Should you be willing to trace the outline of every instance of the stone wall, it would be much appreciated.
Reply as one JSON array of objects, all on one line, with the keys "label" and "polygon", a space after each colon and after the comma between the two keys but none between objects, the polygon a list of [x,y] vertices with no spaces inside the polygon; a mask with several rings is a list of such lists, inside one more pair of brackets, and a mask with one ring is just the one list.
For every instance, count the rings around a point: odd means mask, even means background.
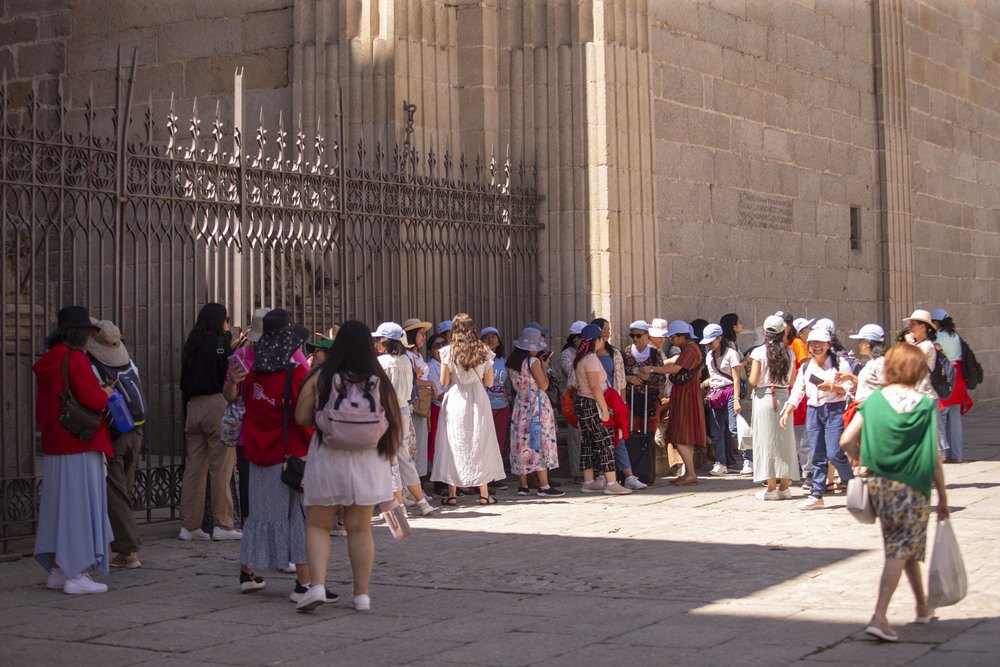
[{"label": "stone wall", "polygon": [[38,79],[40,100],[46,105],[54,104],[59,77],[63,79],[65,93],[72,107],[83,107],[92,89],[96,108],[114,107],[116,53],[120,44],[123,66],[129,66],[135,48],[137,69],[132,106],[144,105],[152,98],[155,119],[162,127],[171,95],[176,96],[178,116],[184,119],[196,97],[203,113],[220,103],[220,114],[231,124],[233,77],[237,66],[245,69],[247,122],[256,122],[263,107],[268,125],[275,125],[279,111],[291,111],[291,92],[289,59],[292,42],[292,0],[7,0],[0,18],[0,66],[7,66],[15,108],[24,104],[32,77]]}]

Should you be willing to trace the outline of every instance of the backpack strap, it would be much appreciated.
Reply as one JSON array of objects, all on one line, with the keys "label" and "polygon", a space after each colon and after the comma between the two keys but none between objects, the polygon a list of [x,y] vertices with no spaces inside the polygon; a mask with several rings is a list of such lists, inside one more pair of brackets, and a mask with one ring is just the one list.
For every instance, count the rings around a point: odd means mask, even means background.
[{"label": "backpack strap", "polygon": [[375,384],[371,375],[365,382],[364,391],[363,393],[365,398],[369,401],[370,409],[373,413],[377,411],[376,410],[374,399],[372,393]]}]

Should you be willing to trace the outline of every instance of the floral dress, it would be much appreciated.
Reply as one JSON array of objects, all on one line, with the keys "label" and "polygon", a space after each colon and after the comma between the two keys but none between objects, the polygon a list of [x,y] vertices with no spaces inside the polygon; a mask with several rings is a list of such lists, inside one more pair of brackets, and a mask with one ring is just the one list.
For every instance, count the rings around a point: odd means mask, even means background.
[{"label": "floral dress", "polygon": [[[555,417],[549,399],[545,392],[540,390],[529,369],[529,363],[533,362],[538,363],[537,357],[524,360],[520,372],[510,371],[510,379],[517,394],[512,413],[510,437],[510,453],[511,473],[518,475],[527,474],[541,470],[558,468],[558,458]],[[540,411],[542,428],[542,447],[538,450],[532,450],[530,446],[530,423],[532,416],[537,417]]]}]

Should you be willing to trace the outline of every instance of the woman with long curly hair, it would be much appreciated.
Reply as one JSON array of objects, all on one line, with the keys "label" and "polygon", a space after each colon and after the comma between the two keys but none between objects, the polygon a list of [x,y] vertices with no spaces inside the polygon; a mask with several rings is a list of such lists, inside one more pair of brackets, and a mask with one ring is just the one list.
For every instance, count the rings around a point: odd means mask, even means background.
[{"label": "woman with long curly hair", "polygon": [[451,344],[440,350],[441,373],[440,384],[445,390],[440,409],[431,479],[449,484],[449,495],[441,500],[444,505],[457,505],[457,486],[478,486],[480,491],[479,504],[490,505],[497,502],[488,492],[488,483],[506,476],[493,422],[492,410],[485,388],[493,384],[493,365],[494,355],[480,339],[471,317],[463,312],[453,317]]}]

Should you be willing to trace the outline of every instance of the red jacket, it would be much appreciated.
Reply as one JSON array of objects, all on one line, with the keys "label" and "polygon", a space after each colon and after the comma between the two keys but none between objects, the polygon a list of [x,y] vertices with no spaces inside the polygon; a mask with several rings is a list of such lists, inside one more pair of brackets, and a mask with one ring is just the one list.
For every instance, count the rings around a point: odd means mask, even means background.
[{"label": "red jacket", "polygon": [[46,455],[67,455],[99,450],[109,456],[113,456],[113,450],[107,427],[103,422],[90,440],[84,441],[66,431],[58,419],[62,404],[61,394],[64,389],[62,370],[63,358],[69,353],[68,375],[71,389],[77,401],[94,412],[103,412],[108,403],[108,396],[101,387],[100,382],[85,354],[77,350],[72,350],[60,342],[42,355],[33,367],[38,386],[36,402],[36,418],[40,431],[43,450]]},{"label": "red jacket", "polygon": [[[242,384],[243,397],[246,409],[243,430],[245,459],[256,465],[267,467],[283,463],[286,452],[283,428],[283,402],[286,370],[270,373],[250,372]],[[293,369],[292,374],[287,454],[299,457],[305,456],[314,431],[298,424],[294,418],[294,407],[307,370],[301,363]]]},{"label": "red jacket", "polygon": [[629,438],[629,431],[630,413],[625,403],[617,391],[610,387],[605,390],[604,397],[610,412],[610,418],[604,424],[612,427],[615,439],[615,447],[619,446],[619,441]]}]

